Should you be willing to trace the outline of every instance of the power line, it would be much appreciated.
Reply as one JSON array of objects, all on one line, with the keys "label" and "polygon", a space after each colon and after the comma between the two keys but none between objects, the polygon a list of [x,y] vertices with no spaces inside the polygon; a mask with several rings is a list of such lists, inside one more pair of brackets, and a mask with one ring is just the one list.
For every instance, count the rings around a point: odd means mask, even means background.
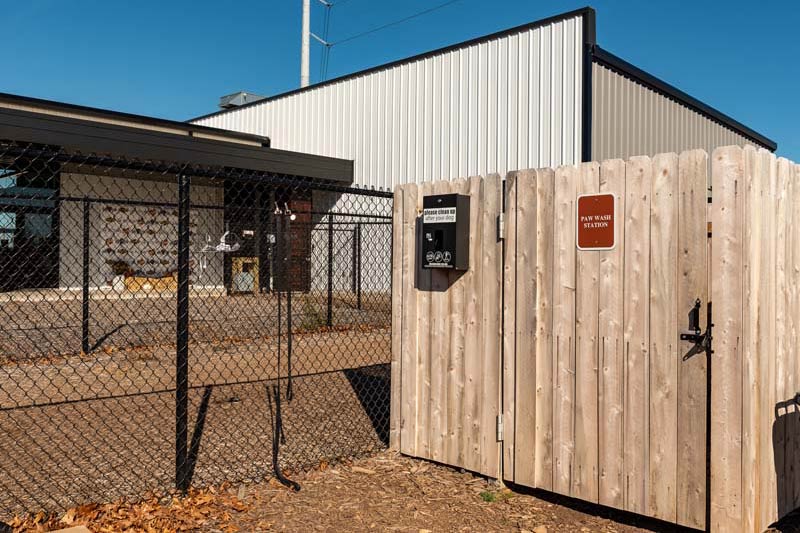
[{"label": "power line", "polygon": [[325,3],[325,15],[323,29],[323,33],[321,41],[324,45],[323,52],[320,61],[320,70],[319,75],[321,81],[324,81],[327,73],[327,64],[330,48],[330,46],[327,41],[328,37],[330,22],[331,8],[335,4]]},{"label": "power line", "polygon": [[[337,45],[345,43],[382,30],[392,26],[400,24],[407,21],[430,13],[460,1],[461,0],[449,0],[449,1],[400,19],[380,26],[351,36],[329,44],[331,47]],[[341,0],[333,5],[338,5],[349,0]]]},{"label": "power line", "polygon": [[[322,77],[322,82],[327,78],[328,68],[330,57],[331,47],[326,45],[325,49],[324,60],[324,67]],[[328,16],[326,17],[324,33],[324,40],[328,41],[330,23],[332,11],[329,7],[328,12]],[[333,7],[339,4],[338,2],[331,7]]]},{"label": "power line", "polygon": [[326,0],[319,0],[326,8],[324,23],[323,37],[318,41],[324,46],[322,56],[320,62],[320,81],[325,81],[327,78],[328,68],[330,60],[331,43],[328,42],[330,23],[332,8],[345,4],[352,0],[339,0],[333,3]]},{"label": "power line", "polygon": [[336,45],[345,43],[402,23],[425,15],[453,4],[461,0],[450,0],[438,5],[413,14],[383,25],[351,36],[332,43],[327,40],[329,33],[331,13],[331,8],[347,3],[352,0],[339,0],[335,2],[331,2],[324,0],[319,0],[325,7],[325,13],[323,34],[322,38],[312,34],[324,47],[320,63],[320,81],[324,81],[327,77],[331,48]]}]

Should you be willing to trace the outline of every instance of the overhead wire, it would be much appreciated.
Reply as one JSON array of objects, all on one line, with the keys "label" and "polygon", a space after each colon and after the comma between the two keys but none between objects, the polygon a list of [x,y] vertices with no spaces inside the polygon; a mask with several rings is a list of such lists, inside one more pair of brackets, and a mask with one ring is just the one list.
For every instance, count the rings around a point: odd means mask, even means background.
[{"label": "overhead wire", "polygon": [[382,25],[350,36],[334,42],[329,42],[328,39],[330,24],[330,16],[331,8],[344,4],[351,0],[340,0],[332,3],[324,3],[326,10],[322,40],[324,48],[320,64],[320,80],[325,81],[327,77],[330,60],[330,51],[334,46],[349,42],[385,29],[428,14],[453,4],[462,0],[450,0],[429,8]]},{"label": "overhead wire", "polygon": [[[334,42],[329,44],[331,47],[345,43],[402,23],[430,13],[443,8],[462,0],[450,0],[440,4],[416,13],[365,31]],[[337,2],[339,5],[341,2]]]},{"label": "overhead wire", "polygon": [[319,74],[321,82],[325,80],[327,75],[327,66],[330,50],[330,46],[327,41],[329,32],[331,9],[335,4],[325,3],[325,14],[323,28],[322,40],[324,44],[323,52],[320,61],[320,70]]}]

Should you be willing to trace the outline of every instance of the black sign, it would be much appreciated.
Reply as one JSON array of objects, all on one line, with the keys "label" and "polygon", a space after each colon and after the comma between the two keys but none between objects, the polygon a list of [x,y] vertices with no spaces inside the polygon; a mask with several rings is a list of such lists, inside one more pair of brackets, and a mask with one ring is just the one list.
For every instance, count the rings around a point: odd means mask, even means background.
[{"label": "black sign", "polygon": [[468,270],[469,248],[469,196],[454,194],[427,196],[423,198],[422,268],[437,268],[463,270]]}]

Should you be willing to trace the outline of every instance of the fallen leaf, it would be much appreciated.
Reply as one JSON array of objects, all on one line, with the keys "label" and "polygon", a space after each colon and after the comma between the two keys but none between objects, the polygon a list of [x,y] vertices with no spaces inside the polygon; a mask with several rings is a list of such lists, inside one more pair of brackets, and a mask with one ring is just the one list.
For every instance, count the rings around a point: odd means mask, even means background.
[{"label": "fallen leaf", "polygon": [[77,512],[75,508],[71,508],[65,512],[65,513],[61,518],[61,522],[65,525],[72,525],[75,521],[76,516]]}]

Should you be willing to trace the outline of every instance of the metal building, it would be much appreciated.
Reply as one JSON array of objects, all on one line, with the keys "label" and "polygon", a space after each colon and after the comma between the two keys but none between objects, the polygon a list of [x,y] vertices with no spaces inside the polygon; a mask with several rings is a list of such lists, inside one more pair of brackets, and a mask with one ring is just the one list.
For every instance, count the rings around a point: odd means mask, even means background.
[{"label": "metal building", "polygon": [[583,8],[433,51],[194,119],[195,124],[270,136],[273,147],[353,160],[355,185],[387,189],[404,182],[438,180],[526,168],[571,164],[584,161],[696,148],[712,149],[723,144],[751,144],[774,151],[776,143],[720,112],[600,48],[595,39],[595,10]]}]

